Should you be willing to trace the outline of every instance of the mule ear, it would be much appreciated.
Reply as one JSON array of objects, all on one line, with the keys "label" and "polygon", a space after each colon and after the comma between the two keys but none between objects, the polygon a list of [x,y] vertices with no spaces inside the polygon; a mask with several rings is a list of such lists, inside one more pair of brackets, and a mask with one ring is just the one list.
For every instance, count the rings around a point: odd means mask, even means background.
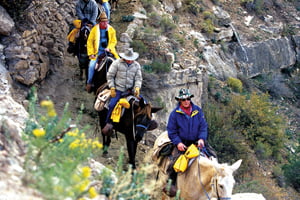
[{"label": "mule ear", "polygon": [[151,107],[151,113],[155,113],[163,109],[163,107]]},{"label": "mule ear", "polygon": [[139,100],[139,106],[142,108],[144,108],[146,104],[146,103],[143,97],[142,96]]},{"label": "mule ear", "polygon": [[240,166],[242,162],[242,159],[241,159],[237,161],[232,165],[229,167],[233,170],[231,171],[236,171]]}]

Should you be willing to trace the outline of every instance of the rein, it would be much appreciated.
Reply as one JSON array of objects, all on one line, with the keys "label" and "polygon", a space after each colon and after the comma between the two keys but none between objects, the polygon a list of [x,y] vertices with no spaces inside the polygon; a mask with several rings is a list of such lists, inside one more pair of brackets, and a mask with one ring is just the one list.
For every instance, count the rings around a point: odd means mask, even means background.
[{"label": "rein", "polygon": [[[198,162],[198,171],[199,173],[198,174],[200,183],[207,198],[208,199],[210,200],[211,198],[209,196],[208,192],[206,191],[204,186],[201,180],[201,172],[200,168],[201,170],[200,165]],[[198,158],[200,163],[200,156]]]},{"label": "rein", "polygon": [[[135,130],[134,117],[134,107],[133,109],[134,106],[131,106],[132,116],[132,120],[133,124],[132,122],[133,126],[133,134],[134,142],[136,140],[135,137]],[[135,97],[132,104],[133,105],[134,105],[134,104],[136,100]]]}]

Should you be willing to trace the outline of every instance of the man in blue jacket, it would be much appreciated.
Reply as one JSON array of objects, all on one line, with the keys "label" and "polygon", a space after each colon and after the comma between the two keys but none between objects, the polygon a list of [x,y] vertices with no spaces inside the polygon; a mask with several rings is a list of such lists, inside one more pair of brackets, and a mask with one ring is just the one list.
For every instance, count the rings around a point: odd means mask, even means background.
[{"label": "man in blue jacket", "polygon": [[98,9],[99,11],[98,6],[95,0],[78,0],[77,4],[76,5],[76,13],[77,17],[81,20],[87,19],[93,25],[97,24],[96,23],[96,20],[99,14]]},{"label": "man in blue jacket", "polygon": [[188,89],[180,89],[179,94],[175,99],[179,102],[176,108],[170,114],[167,127],[168,135],[172,142],[178,149],[180,151],[185,151],[189,145],[193,144],[197,144],[197,147],[202,148],[205,146],[205,140],[207,139],[208,133],[207,128],[208,126],[201,108],[193,103],[190,99],[195,96],[191,94]]},{"label": "man in blue jacket", "polygon": [[[175,98],[178,102],[177,106],[170,114],[167,126],[168,135],[172,143],[177,147],[178,151],[182,152],[186,151],[188,146],[195,143],[201,150],[205,146],[205,142],[208,136],[208,126],[201,108],[193,103],[190,99],[195,96],[191,94],[188,89],[180,89],[179,94]],[[169,190],[174,190],[176,182],[177,175],[175,171],[172,171],[169,176],[172,181],[172,186],[174,188]],[[175,191],[165,191],[166,193],[170,193]]]}]

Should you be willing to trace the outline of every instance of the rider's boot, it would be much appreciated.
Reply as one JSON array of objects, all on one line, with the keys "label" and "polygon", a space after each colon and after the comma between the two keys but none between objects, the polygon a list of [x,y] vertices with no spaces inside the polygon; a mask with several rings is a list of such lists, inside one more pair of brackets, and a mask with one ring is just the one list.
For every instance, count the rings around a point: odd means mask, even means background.
[{"label": "rider's boot", "polygon": [[92,84],[87,84],[86,87],[86,91],[89,93],[93,92],[92,91]]}]

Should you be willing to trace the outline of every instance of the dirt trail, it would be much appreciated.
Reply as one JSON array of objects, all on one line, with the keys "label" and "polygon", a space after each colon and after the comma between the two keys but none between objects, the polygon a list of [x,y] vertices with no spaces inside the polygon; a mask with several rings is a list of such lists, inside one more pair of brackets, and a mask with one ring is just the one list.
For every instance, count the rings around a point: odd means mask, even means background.
[{"label": "dirt trail", "polygon": [[[95,97],[94,94],[90,94],[85,91],[85,81],[79,79],[79,70],[77,58],[71,56],[70,54],[66,53],[64,66],[59,68],[48,76],[38,89],[38,95],[40,100],[49,97],[55,104],[56,109],[59,114],[62,114],[66,103],[69,103],[69,110],[72,114],[72,118],[75,119],[82,105],[84,105],[82,120],[80,121],[79,128],[82,128],[88,125],[90,127],[86,133],[89,133],[91,137],[98,136],[102,142],[100,131],[100,129],[97,129],[98,117],[96,112],[93,107],[93,102]],[[122,16],[132,14],[135,6],[130,0],[119,0],[119,8],[111,13],[112,21],[111,25],[116,29],[118,41],[120,37],[120,34],[126,31],[128,24],[127,22],[122,22]],[[97,160],[107,166],[113,167],[116,166],[118,159],[120,147],[124,146],[125,157],[127,157],[126,143],[123,134],[117,133],[118,139],[113,138],[112,141],[108,156],[104,157],[100,156]],[[140,160],[141,162],[145,156],[145,152],[150,148],[140,144],[136,159],[138,164]]]}]

